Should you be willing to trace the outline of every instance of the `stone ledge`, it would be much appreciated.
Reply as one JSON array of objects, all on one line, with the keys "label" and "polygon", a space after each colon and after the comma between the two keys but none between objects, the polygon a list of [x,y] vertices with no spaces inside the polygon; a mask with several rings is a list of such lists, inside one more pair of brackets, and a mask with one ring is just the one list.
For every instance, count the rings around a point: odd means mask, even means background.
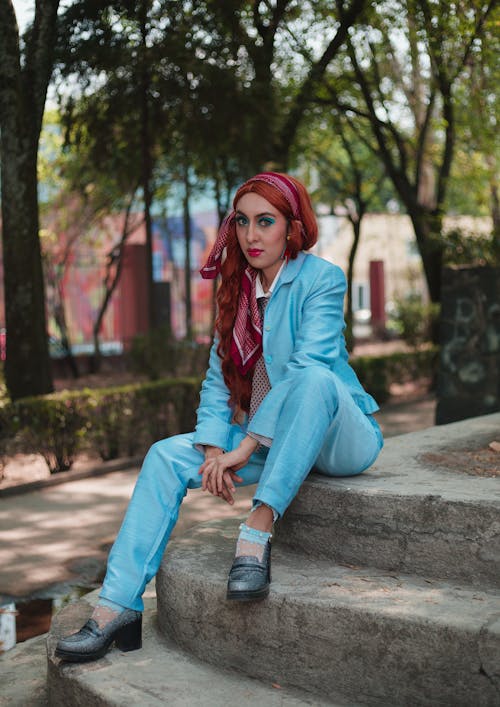
[{"label": "stone ledge", "polygon": [[263,602],[241,604],[225,601],[227,572],[231,564],[234,542],[234,522],[220,522],[200,526],[167,553],[157,577],[159,629],[197,657],[244,671],[259,679],[299,686],[328,698],[333,689],[360,703],[387,707],[391,705],[453,705],[457,707],[496,707],[500,690],[500,595],[402,575],[392,575],[368,568],[357,569],[335,566],[330,561],[311,559],[275,548],[273,563],[273,581],[270,597]]},{"label": "stone ledge", "polygon": [[457,473],[422,461],[423,455],[448,449],[461,449],[485,444],[500,436],[500,413],[416,432],[389,439],[379,458],[370,470],[357,477],[333,479],[314,473],[305,481],[299,493],[276,528],[277,542],[303,553],[346,563],[368,565],[387,570],[460,581],[479,586],[500,587],[500,479]]},{"label": "stone ledge", "polygon": [[62,611],[55,617],[48,641],[48,656],[49,666],[48,681],[50,705],[54,707],[86,707],[90,704],[99,707],[154,707],[164,705],[175,707],[232,707],[236,704],[242,707],[253,707],[260,704],[269,707],[322,707],[328,705],[336,707],[358,707],[355,703],[348,701],[325,700],[281,686],[263,683],[228,670],[221,670],[184,653],[171,641],[166,640],[159,635],[156,626],[156,617],[151,598],[148,602],[143,621],[143,649],[124,654],[114,648],[102,659],[93,663],[78,665],[64,664],[54,657],[53,653],[58,636],[78,629],[90,614],[90,607],[84,600]]},{"label": "stone ledge", "polygon": [[47,635],[45,634],[18,644],[13,648],[0,656],[0,706],[5,707],[46,707],[49,706],[46,681],[47,664],[46,643]]}]

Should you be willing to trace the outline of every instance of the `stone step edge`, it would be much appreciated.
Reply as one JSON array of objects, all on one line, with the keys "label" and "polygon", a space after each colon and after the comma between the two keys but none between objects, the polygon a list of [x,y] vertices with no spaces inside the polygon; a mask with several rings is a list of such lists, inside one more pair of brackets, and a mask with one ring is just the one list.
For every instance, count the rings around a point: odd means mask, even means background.
[{"label": "stone step edge", "polygon": [[447,454],[461,452],[465,453],[484,447],[497,438],[500,430],[500,412],[493,414],[417,431],[388,439],[375,463],[366,471],[359,476],[334,478],[312,474],[305,483],[311,483],[320,497],[324,489],[332,487],[375,496],[381,494],[419,498],[429,497],[439,502],[460,502],[483,503],[491,507],[500,507],[500,490],[497,476],[487,477],[467,474],[465,470],[460,471],[449,465]]},{"label": "stone step edge", "polygon": [[468,583],[472,586],[489,586],[496,589],[500,586],[500,554],[497,549],[500,545],[500,504],[463,500],[450,501],[434,495],[403,497],[382,492],[375,493],[353,486],[346,488],[319,478],[310,477],[306,482],[282,519],[275,526],[275,546],[294,547],[296,552],[328,559],[341,563],[371,565],[387,570]]},{"label": "stone step edge", "polygon": [[[463,625],[463,612],[459,610],[461,605],[478,607],[477,617],[481,617],[485,608],[497,612],[500,619],[500,588],[476,588],[465,584],[412,574],[387,571],[371,566],[362,566],[332,562],[328,559],[316,558],[293,552],[288,547],[280,546],[272,548],[271,574],[272,578],[269,598],[263,603],[271,602],[276,598],[322,606],[331,599],[339,606],[353,606],[353,599],[359,599],[357,606],[358,611],[376,611],[383,615],[384,607],[379,600],[380,596],[391,597],[392,603],[388,604],[388,617],[393,618],[399,617],[397,607],[408,610],[411,601],[411,620],[418,621],[420,617],[419,606],[425,605],[425,621],[429,620],[427,608],[431,605],[439,608],[434,612],[433,620],[444,625]],[[180,542],[172,542],[164,557],[157,579],[157,594],[161,598],[162,584],[158,579],[168,574],[180,573],[189,578],[194,591],[197,579],[205,587],[210,586],[214,592],[212,598],[232,610],[242,604],[226,600],[227,575],[232,563],[234,546],[230,538],[234,518],[200,523],[185,534]],[[202,561],[204,551],[209,556],[217,557],[217,561]],[[319,588],[321,595],[306,590]],[[210,541],[204,540],[209,532]]]},{"label": "stone step edge", "polygon": [[49,704],[47,693],[47,661],[46,648],[47,634],[43,634],[19,643],[4,653],[0,654],[0,705],[13,707],[17,705],[21,707],[45,707]]},{"label": "stone step edge", "polygon": [[333,695],[330,701],[315,695],[281,685],[262,682],[231,670],[224,670],[203,662],[179,648],[173,641],[160,635],[157,627],[155,598],[151,596],[145,601],[145,611],[143,617],[143,645],[141,650],[123,654],[113,647],[102,660],[80,665],[64,664],[53,655],[59,637],[80,627],[91,612],[91,604],[84,599],[63,609],[54,617],[51,629],[47,636],[48,686],[49,704],[53,707],[72,705],[97,704],[101,707],[122,707],[135,705],[185,707],[232,707],[236,704],[246,707],[254,707],[257,703],[270,707],[279,707],[285,704],[289,707],[361,707],[360,703],[347,700],[338,695]]},{"label": "stone step edge", "polygon": [[178,547],[170,547],[157,576],[158,614],[160,630],[196,656],[232,667],[245,665],[252,677],[281,681],[328,696],[333,688],[352,699],[372,705],[411,705],[452,704],[456,707],[494,707],[500,692],[500,594],[480,592],[446,583],[396,576],[369,578],[367,570],[334,567],[328,562],[309,561],[304,557],[289,554],[286,562],[283,553],[273,559],[271,593],[265,601],[242,603],[225,601],[227,570],[232,562],[232,543],[228,541],[230,525],[214,522],[198,528]]}]

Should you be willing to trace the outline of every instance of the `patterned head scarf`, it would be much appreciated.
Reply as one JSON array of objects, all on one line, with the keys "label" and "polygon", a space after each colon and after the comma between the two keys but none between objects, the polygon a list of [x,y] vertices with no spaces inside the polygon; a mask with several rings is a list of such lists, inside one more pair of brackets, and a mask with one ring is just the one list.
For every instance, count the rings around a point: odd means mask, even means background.
[{"label": "patterned head scarf", "polygon": [[[256,282],[257,270],[248,265],[242,275],[238,305],[230,351],[231,356],[241,374],[246,374],[255,364],[262,354],[262,325],[256,298]],[[205,264],[200,272],[204,279],[214,279],[221,271],[223,252],[227,245],[231,226],[235,218],[235,213],[233,209],[222,222],[214,245]],[[296,186],[286,175],[270,172],[263,172],[249,179],[243,186],[259,181],[268,183],[277,189],[285,198],[290,206],[294,218],[301,221],[301,214],[299,196]]]}]

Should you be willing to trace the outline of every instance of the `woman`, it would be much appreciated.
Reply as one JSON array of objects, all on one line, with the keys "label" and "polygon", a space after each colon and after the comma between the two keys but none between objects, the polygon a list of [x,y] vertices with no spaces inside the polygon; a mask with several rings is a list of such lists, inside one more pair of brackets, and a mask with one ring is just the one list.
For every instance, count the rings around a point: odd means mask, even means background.
[{"label": "woman", "polygon": [[215,340],[212,347],[207,375],[202,387],[195,432],[172,437],[154,444],[146,457],[120,532],[109,556],[107,572],[98,603],[90,620],[79,632],[59,641],[55,654],[66,660],[78,662],[100,658],[114,641],[122,651],[138,649],[141,644],[142,595],[147,584],[156,573],[187,489],[201,487],[231,504],[237,486],[257,483],[252,509],[238,536],[234,561],[228,578],[227,599],[243,601],[261,599],[269,593],[272,524],[285,512],[312,467],[329,476],[357,475],[374,463],[384,441],[372,413],[379,409],[373,398],[364,391],[350,366],[342,333],[345,278],[340,268],[305,252],[317,242],[317,225],[306,188],[291,176],[269,172],[256,175],[241,186],[234,197],[234,208],[222,225],[202,275],[211,279],[221,272]]}]

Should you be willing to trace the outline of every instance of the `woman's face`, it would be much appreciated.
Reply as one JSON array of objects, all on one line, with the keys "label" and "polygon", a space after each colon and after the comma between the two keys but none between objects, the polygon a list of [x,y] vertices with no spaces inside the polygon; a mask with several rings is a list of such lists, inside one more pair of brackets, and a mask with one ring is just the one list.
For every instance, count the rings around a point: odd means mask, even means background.
[{"label": "woman's face", "polygon": [[283,261],[282,257],[286,245],[287,223],[285,216],[263,197],[253,192],[249,192],[241,197],[236,205],[236,233],[240,247],[249,264],[262,272],[263,278],[263,285],[269,287],[272,283]]}]

